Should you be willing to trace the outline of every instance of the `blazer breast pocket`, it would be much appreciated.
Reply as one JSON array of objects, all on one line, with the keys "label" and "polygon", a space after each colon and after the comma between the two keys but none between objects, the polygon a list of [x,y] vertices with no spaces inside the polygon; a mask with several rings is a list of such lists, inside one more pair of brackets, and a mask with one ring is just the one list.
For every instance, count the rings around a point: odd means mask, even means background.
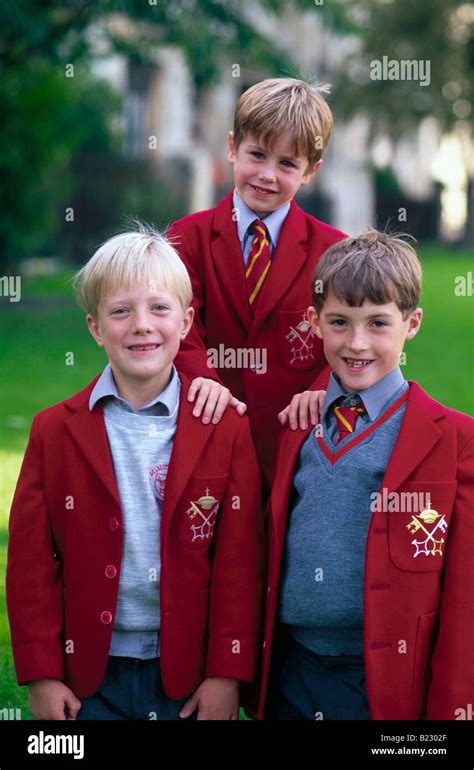
[{"label": "blazer breast pocket", "polygon": [[397,492],[396,510],[389,508],[388,519],[389,543],[390,557],[394,564],[402,570],[422,572],[438,571],[443,568],[449,535],[452,512],[456,493],[457,480],[442,482],[407,482]]},{"label": "blazer breast pocket", "polygon": [[289,311],[278,311],[278,347],[281,365],[292,370],[309,370],[315,367],[321,361],[322,349],[322,342],[316,335],[307,318],[307,308],[303,306],[302,310]]},{"label": "blazer breast pocket", "polygon": [[185,496],[182,500],[177,517],[177,532],[179,540],[183,545],[194,549],[207,548],[212,541],[219,514],[220,506],[226,490],[229,478],[229,474],[221,476],[192,477],[186,488]]}]

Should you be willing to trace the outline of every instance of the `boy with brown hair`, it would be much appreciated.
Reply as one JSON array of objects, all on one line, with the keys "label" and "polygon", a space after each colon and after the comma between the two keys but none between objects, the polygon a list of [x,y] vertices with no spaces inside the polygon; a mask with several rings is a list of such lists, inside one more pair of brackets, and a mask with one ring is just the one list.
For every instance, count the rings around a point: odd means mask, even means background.
[{"label": "boy with brown hair", "polygon": [[402,240],[370,229],[366,234],[334,245],[322,256],[313,278],[313,302],[307,314],[332,369],[320,423],[314,430],[281,433],[270,507],[270,549],[260,714],[277,720],[460,719],[468,712],[474,689],[474,624],[470,604],[474,580],[474,419],[434,401],[416,382],[406,381],[398,364],[405,340],[413,339],[420,327],[423,312],[419,306],[421,267],[413,248]]}]

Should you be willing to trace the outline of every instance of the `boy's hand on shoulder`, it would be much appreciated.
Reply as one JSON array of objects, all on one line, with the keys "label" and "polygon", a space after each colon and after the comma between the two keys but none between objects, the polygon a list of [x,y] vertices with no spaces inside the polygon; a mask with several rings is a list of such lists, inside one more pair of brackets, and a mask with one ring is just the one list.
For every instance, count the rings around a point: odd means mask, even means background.
[{"label": "boy's hand on shoulder", "polygon": [[200,377],[193,380],[188,391],[187,399],[191,402],[195,401],[193,412],[194,417],[201,417],[203,423],[206,424],[210,423],[215,424],[219,422],[228,406],[234,407],[240,416],[244,415],[247,409],[247,405],[231,395],[230,390],[214,380]]},{"label": "boy's hand on shoulder", "polygon": [[29,683],[29,707],[32,714],[37,720],[75,720],[81,707],[81,702],[70,688],[65,685],[62,681],[53,679],[44,679],[42,680],[36,680]]},{"label": "boy's hand on shoulder", "polygon": [[288,421],[291,429],[295,431],[298,427],[303,430],[307,429],[309,422],[314,426],[319,422],[326,394],[325,390],[319,391],[305,391],[294,396],[288,406],[278,414],[278,418],[282,426],[286,425]]},{"label": "boy's hand on shoulder", "polygon": [[198,708],[197,720],[239,720],[239,681],[234,679],[217,677],[212,677],[204,680],[184,706],[179,714],[180,718],[188,718]]}]

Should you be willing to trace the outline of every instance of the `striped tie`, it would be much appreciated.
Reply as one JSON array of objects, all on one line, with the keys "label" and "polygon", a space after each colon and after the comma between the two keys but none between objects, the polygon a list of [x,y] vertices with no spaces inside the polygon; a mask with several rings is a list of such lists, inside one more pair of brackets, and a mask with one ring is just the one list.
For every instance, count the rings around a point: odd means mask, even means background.
[{"label": "striped tie", "polygon": [[336,420],[338,430],[338,434],[336,444],[340,443],[345,438],[354,432],[356,420],[358,416],[366,413],[366,410],[362,401],[356,406],[334,406],[333,409]]},{"label": "striped tie", "polygon": [[254,236],[247,262],[246,277],[247,289],[250,307],[253,313],[255,308],[259,293],[269,270],[271,262],[271,254],[267,230],[264,223],[258,219],[249,227],[253,230]]}]

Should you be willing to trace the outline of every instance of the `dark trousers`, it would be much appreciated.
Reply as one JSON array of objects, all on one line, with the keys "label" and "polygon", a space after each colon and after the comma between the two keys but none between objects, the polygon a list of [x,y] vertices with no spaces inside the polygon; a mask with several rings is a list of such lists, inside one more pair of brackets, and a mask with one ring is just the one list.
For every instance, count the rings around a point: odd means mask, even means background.
[{"label": "dark trousers", "polygon": [[277,655],[271,670],[266,718],[279,721],[288,720],[370,720],[370,715],[367,696],[363,655],[325,656],[317,655],[288,636],[284,646],[284,652]]},{"label": "dark trousers", "polygon": [[[164,693],[161,679],[159,658],[144,660],[129,657],[109,656],[105,676],[97,692],[88,697],[81,699],[82,707],[77,716],[77,720],[180,720],[179,713],[190,696],[174,701]],[[197,709],[188,719],[188,721],[197,719]]]}]

